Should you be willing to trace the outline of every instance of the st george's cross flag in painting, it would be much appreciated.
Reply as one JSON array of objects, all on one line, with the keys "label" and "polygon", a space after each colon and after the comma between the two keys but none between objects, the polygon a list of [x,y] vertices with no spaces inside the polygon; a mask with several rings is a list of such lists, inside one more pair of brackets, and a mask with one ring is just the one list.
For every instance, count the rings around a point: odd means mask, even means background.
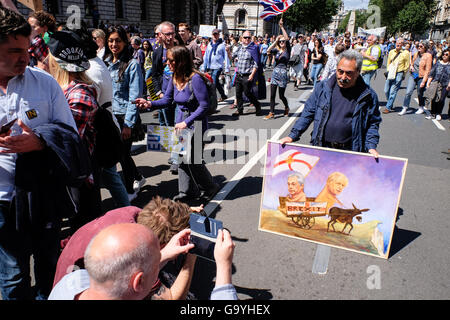
[{"label": "st george's cross flag in painting", "polygon": [[265,20],[269,20],[275,16],[283,13],[296,1],[294,0],[259,0],[259,2],[264,8],[259,17]]},{"label": "st george's cross flag in painting", "polygon": [[320,158],[316,156],[309,155],[296,150],[289,150],[276,157],[272,170],[272,176],[274,176],[281,172],[288,171],[297,172],[301,173],[305,178],[311,170],[316,164]]}]

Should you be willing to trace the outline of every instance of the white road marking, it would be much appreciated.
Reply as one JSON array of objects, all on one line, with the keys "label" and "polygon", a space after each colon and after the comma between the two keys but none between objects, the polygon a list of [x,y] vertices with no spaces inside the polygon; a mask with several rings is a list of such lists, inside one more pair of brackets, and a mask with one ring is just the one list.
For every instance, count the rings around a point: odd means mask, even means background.
[{"label": "white road marking", "polygon": [[438,120],[434,119],[432,120],[435,125],[436,125],[439,130],[446,131],[446,130]]},{"label": "white road marking", "polygon": [[[216,195],[207,205],[204,210],[209,216],[222,202],[228,195],[236,186],[245,175],[257,164],[261,157],[265,156],[266,150],[266,145],[260,149],[235,175]],[[302,103],[293,115],[292,114],[284,124],[269,140],[279,140],[281,136],[289,127],[292,123],[298,119],[298,115],[302,112],[304,107],[304,103]],[[306,91],[301,96],[298,101],[305,101],[310,92]]]}]

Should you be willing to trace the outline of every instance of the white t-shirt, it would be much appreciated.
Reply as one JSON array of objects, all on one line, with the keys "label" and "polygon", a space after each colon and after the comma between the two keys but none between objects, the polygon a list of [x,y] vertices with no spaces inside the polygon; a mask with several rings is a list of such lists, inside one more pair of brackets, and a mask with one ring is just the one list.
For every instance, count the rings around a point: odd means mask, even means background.
[{"label": "white t-shirt", "polygon": [[113,92],[112,79],[110,73],[105,64],[100,58],[97,57],[89,60],[90,64],[90,68],[86,72],[90,79],[94,81],[97,92],[97,100],[100,106],[107,102],[111,102],[113,98]]}]

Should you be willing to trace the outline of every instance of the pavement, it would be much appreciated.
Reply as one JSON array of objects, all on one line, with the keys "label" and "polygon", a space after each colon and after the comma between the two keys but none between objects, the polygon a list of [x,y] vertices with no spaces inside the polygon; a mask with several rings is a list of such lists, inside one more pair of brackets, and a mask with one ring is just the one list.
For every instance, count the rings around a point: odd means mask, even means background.
[{"label": "pavement", "polygon": [[[270,138],[275,140],[286,136],[303,108],[303,104],[311,93],[312,86],[302,85],[301,90],[295,91],[291,82],[286,91],[291,110],[290,117],[283,117],[284,107],[278,99],[275,119],[264,121],[262,117],[269,113],[269,86],[267,99],[262,101],[263,116],[257,117],[254,108],[246,107],[244,116],[233,118],[229,107],[233,100],[234,91],[229,92],[230,99],[219,105],[219,112],[210,117],[211,128],[218,131],[207,145],[204,151],[218,159],[207,164],[216,182],[222,186],[221,190],[205,209],[210,216],[223,221],[224,226],[230,230],[236,245],[233,263],[233,281],[240,299],[364,299],[446,299],[450,298],[449,239],[450,221],[447,217],[450,207],[447,194],[449,186],[450,168],[449,155],[444,153],[450,148],[450,124],[445,106],[443,120],[439,122],[425,119],[424,115],[414,115],[418,97],[414,93],[409,114],[403,116],[393,113],[382,115],[383,121],[380,128],[381,139],[378,148],[379,154],[409,159],[388,260],[336,248],[330,250],[325,273],[319,274],[312,272],[319,244],[258,231],[266,140]],[[168,154],[153,152],[146,152],[144,146],[138,147],[134,160],[147,179],[147,183],[133,204],[142,206],[155,195],[173,197],[177,192],[177,176],[169,173]],[[191,290],[200,298],[206,299],[214,285],[215,267],[213,263],[198,258]],[[376,78],[372,80],[372,86],[377,92],[381,107],[385,105],[383,70],[379,70]],[[397,111],[401,111],[401,105],[405,93],[407,78],[399,91],[395,105]],[[150,112],[142,116],[144,123],[158,124]],[[299,143],[309,144],[311,128],[301,138]],[[252,135],[249,129],[258,129],[256,135]],[[226,155],[225,162],[222,157],[217,155]],[[380,202],[384,198],[380,192]],[[271,77],[268,70],[266,77]]]},{"label": "pavement", "polygon": [[[381,155],[408,158],[408,163],[388,260],[336,248],[324,250],[322,246],[315,243],[264,232],[258,230],[266,143],[269,138],[276,140],[288,134],[312,90],[311,86],[303,85],[299,91],[294,91],[293,83],[289,83],[286,93],[291,109],[290,117],[283,117],[284,106],[277,98],[275,119],[264,121],[262,117],[269,113],[269,86],[267,99],[262,101],[263,116],[256,117],[254,108],[246,106],[245,114],[237,119],[230,116],[234,110],[228,108],[233,101],[234,91],[228,92],[229,99],[219,105],[219,111],[210,117],[210,128],[216,130],[204,151],[218,161],[208,161],[207,166],[216,181],[222,188],[213,200],[205,208],[211,217],[221,220],[226,228],[230,230],[236,245],[233,262],[233,281],[240,299],[277,300],[294,300],[299,299],[314,300],[331,299],[344,300],[450,299],[449,239],[450,221],[448,217],[450,206],[448,198],[450,170],[450,155],[445,153],[450,147],[450,123],[447,116],[448,102],[445,106],[443,120],[439,122],[425,119],[424,115],[408,114],[400,117],[397,113],[383,114],[380,130],[381,139],[378,149]],[[142,208],[155,195],[171,198],[177,194],[177,176],[169,173],[168,153],[146,152],[145,141],[134,144],[133,158],[147,181],[133,204]],[[190,290],[200,299],[207,299],[214,285],[215,264],[199,257]],[[372,80],[372,86],[378,94],[381,106],[385,105],[383,70],[379,70],[376,78]],[[320,274],[313,272],[316,258],[328,250],[328,255],[324,261],[325,271]],[[105,212],[114,207],[108,191],[102,189],[103,207]],[[405,92],[406,78],[398,94],[395,106],[399,112]],[[158,124],[152,112],[142,114],[143,124]],[[301,138],[299,143],[309,144],[311,128]],[[410,106],[417,109],[416,92]],[[249,129],[258,129],[254,135]],[[383,202],[383,192],[378,196]],[[271,77],[268,70],[266,77]]]}]

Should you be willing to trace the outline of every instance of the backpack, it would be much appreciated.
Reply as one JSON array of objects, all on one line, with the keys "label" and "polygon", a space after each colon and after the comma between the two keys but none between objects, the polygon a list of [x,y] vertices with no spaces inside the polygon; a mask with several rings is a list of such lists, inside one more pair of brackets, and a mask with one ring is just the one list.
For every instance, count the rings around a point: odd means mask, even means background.
[{"label": "backpack", "polygon": [[119,162],[124,153],[124,147],[120,130],[117,126],[113,118],[112,113],[106,108],[112,103],[106,103],[98,108],[97,112],[96,112],[93,125],[96,131],[96,135],[95,148],[94,147],[97,162],[101,168],[111,168]]},{"label": "backpack", "polygon": [[[206,73],[205,73],[200,74],[200,75],[204,81],[207,88],[208,92],[209,101],[208,102],[209,106],[208,115],[211,115],[217,112],[218,103],[217,100],[217,96],[216,87],[211,76],[210,75]],[[188,101],[188,103],[192,103],[192,102],[195,98],[192,86],[192,76],[189,80],[188,85],[191,92],[191,95]]]}]

